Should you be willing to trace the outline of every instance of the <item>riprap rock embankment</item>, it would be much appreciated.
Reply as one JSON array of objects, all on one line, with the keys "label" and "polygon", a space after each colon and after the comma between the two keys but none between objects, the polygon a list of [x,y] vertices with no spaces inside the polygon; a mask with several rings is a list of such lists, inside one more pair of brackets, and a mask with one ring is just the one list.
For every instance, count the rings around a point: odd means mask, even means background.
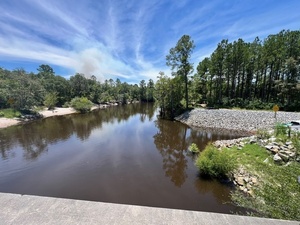
[{"label": "riprap rock embankment", "polygon": [[300,113],[290,112],[277,112],[276,119],[274,117],[274,112],[270,111],[241,110],[221,109],[206,109],[196,108],[181,115],[175,118],[176,120],[186,124],[193,127],[198,127],[206,129],[227,130],[231,131],[236,132],[241,135],[246,136],[250,135],[254,133],[259,129],[266,129],[266,130],[274,128],[276,123],[285,123],[289,122],[293,120],[300,120]]}]

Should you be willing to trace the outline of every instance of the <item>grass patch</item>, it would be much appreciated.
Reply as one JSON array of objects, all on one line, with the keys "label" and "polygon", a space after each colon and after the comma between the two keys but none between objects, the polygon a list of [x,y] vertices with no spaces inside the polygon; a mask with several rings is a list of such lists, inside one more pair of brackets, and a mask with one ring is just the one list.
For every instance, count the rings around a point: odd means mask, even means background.
[{"label": "grass patch", "polygon": [[227,154],[234,158],[250,173],[259,177],[260,183],[257,187],[253,189],[254,195],[255,197],[246,196],[238,191],[232,192],[232,199],[237,205],[251,209],[251,211],[255,211],[254,215],[280,219],[295,220],[300,221],[300,185],[297,180],[297,177],[300,176],[300,163],[296,162],[292,162],[289,164],[281,166],[274,163],[270,154],[263,148],[255,144],[247,144],[241,151],[236,148],[228,149],[223,149]]},{"label": "grass patch", "polygon": [[19,111],[14,109],[8,108],[6,109],[4,109],[0,110],[0,117],[11,118],[21,117],[22,113]]},{"label": "grass patch", "polygon": [[247,168],[255,169],[259,170],[265,164],[264,161],[265,160],[270,157],[271,160],[270,154],[262,147],[256,144],[247,144],[240,150],[238,150],[236,146],[230,149],[223,149],[224,152],[232,158],[234,158],[238,163],[238,164],[242,165]]}]

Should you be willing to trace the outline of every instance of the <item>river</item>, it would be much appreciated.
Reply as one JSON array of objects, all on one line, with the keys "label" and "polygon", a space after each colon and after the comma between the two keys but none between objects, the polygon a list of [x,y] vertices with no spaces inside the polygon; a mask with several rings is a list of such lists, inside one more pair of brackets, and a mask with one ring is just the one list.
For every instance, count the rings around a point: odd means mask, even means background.
[{"label": "river", "polygon": [[191,128],[178,122],[157,119],[157,112],[152,104],[133,104],[131,105],[119,106],[95,111],[85,114],[76,114],[42,119],[28,123],[6,128],[0,130],[0,192],[24,194],[95,201],[181,209],[226,213],[235,213],[242,210],[230,203],[229,193],[233,188],[214,180],[206,180],[198,177],[197,169],[194,164],[194,157],[187,150],[190,143],[196,143],[202,151],[208,142],[220,139],[234,138],[235,137]]}]

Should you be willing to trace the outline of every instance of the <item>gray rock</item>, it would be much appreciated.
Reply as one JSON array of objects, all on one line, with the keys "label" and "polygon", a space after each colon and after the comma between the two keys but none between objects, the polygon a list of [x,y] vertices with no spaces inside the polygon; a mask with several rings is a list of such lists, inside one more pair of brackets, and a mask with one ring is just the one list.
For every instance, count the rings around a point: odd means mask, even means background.
[{"label": "gray rock", "polygon": [[273,145],[266,145],[265,148],[270,151],[272,151],[273,147]]},{"label": "gray rock", "polygon": [[[275,121],[273,112],[269,111],[242,110],[230,110],[226,109],[212,110],[208,110],[197,108],[189,112],[182,114],[175,119],[192,126],[204,128],[212,128],[232,130],[245,134],[248,132],[248,136],[253,131],[253,127],[255,130],[260,129],[273,129]],[[284,123],[289,122],[296,119],[300,119],[300,113],[284,112],[280,112],[277,116],[277,123]]]},{"label": "gray rock", "polygon": [[277,154],[275,154],[273,158],[274,162],[277,163],[281,163],[283,161],[281,157]]},{"label": "gray rock", "polygon": [[241,186],[245,185],[244,184],[244,177],[239,176],[236,180],[237,184]]},{"label": "gray rock", "polygon": [[280,148],[276,146],[275,145],[272,149],[272,153],[275,154],[279,152]]},{"label": "gray rock", "polygon": [[285,146],[280,146],[280,151],[288,151],[290,149]]},{"label": "gray rock", "polygon": [[283,161],[288,162],[290,157],[289,156],[289,155],[284,152],[278,152],[279,157],[283,159]]},{"label": "gray rock", "polygon": [[266,149],[274,154],[278,153],[279,149],[278,146],[274,145],[274,143],[271,145],[269,145],[265,146]]},{"label": "gray rock", "polygon": [[248,177],[244,177],[243,179],[245,183],[248,183],[249,182],[249,178]]},{"label": "gray rock", "polygon": [[290,157],[292,158],[295,157],[296,153],[291,151],[285,151],[285,155],[286,154]]},{"label": "gray rock", "polygon": [[251,136],[250,140],[249,141],[250,145],[251,144],[257,143],[257,138],[255,136]]}]

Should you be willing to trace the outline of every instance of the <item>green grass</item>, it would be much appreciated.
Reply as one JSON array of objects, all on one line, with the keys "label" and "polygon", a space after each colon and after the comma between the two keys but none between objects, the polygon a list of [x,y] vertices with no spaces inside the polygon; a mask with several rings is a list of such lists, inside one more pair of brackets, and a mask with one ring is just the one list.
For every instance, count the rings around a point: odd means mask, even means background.
[{"label": "green grass", "polygon": [[[300,221],[300,185],[297,181],[297,177],[300,176],[300,163],[292,162],[289,164],[281,166],[274,163],[271,156],[266,150],[259,146],[254,144],[254,145],[247,144],[242,150],[238,150],[237,148],[225,149],[224,150],[228,155],[235,158],[239,163],[242,166],[250,173],[259,177],[259,186],[253,189],[255,197],[246,196],[238,191],[232,192],[232,200],[239,205],[251,209],[251,211],[255,211],[254,215],[282,219],[295,220]],[[268,162],[264,162],[267,158]]]},{"label": "green grass", "polygon": [[247,144],[240,150],[239,150],[235,147],[234,147],[230,149],[223,149],[226,153],[228,155],[231,157],[236,159],[240,165],[242,165],[247,168],[248,167],[254,169],[254,168],[259,169],[264,165],[263,161],[270,157],[270,154],[263,148],[258,145],[254,144]]},{"label": "green grass", "polygon": [[19,117],[23,114],[20,111],[9,108],[8,109],[4,109],[0,110],[0,117],[11,118]]}]

